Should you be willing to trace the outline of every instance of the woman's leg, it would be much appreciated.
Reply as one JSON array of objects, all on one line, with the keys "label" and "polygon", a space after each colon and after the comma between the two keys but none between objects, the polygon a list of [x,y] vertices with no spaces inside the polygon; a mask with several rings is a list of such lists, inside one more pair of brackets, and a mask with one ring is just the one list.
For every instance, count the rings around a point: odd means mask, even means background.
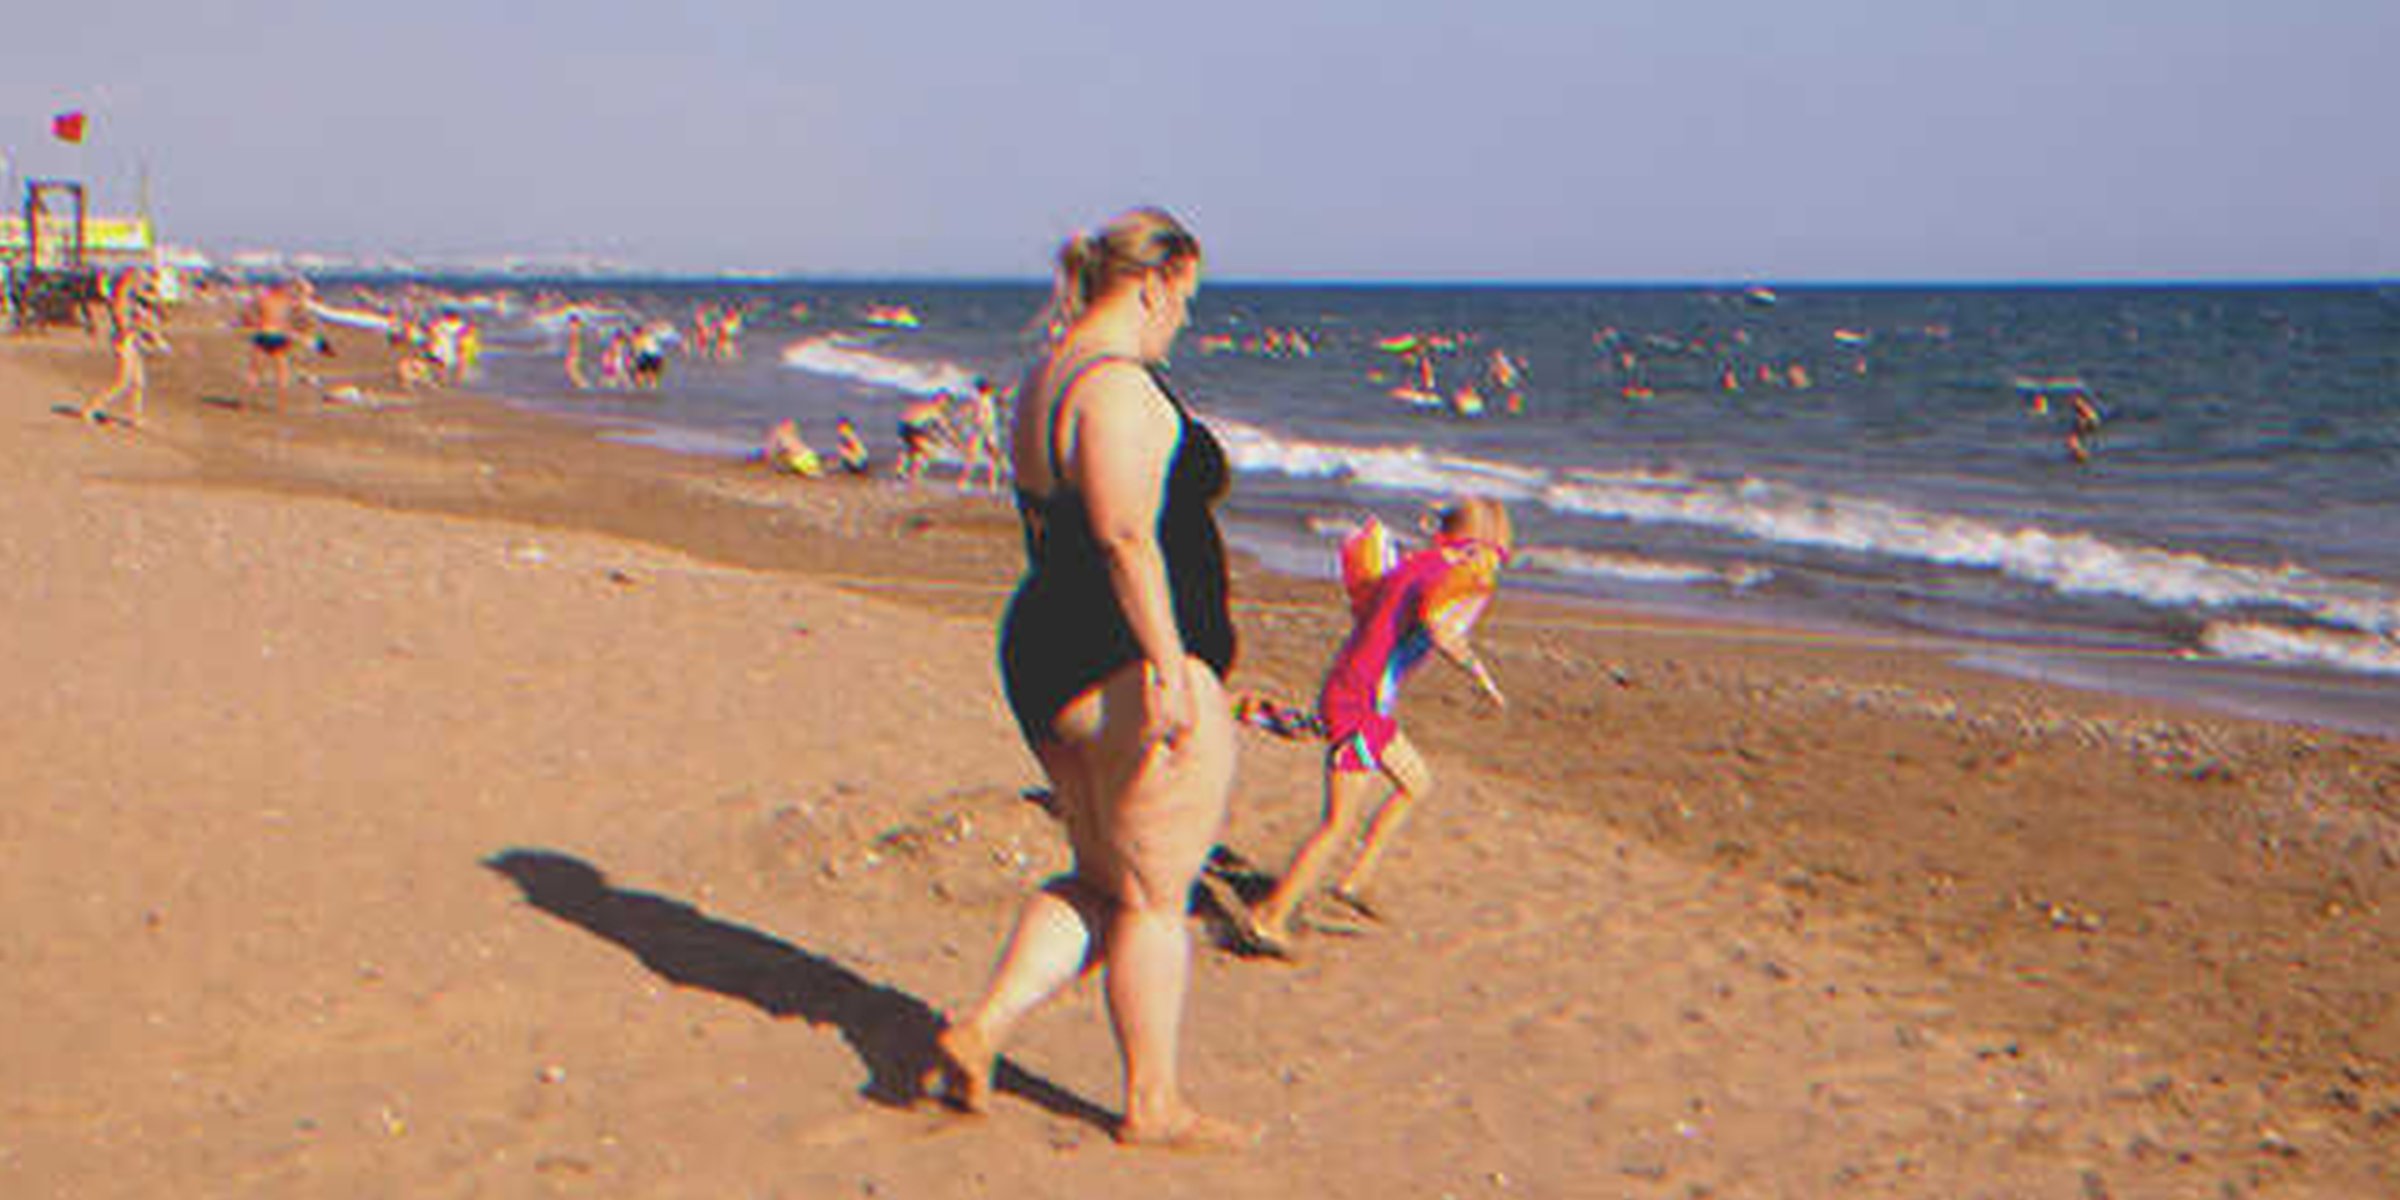
[{"label": "woman's leg", "polygon": [[1090,841],[1090,785],[1083,753],[1074,747],[1051,742],[1035,750],[1054,788],[1052,806],[1078,845],[1078,871],[1051,879],[1024,903],[982,998],[938,1037],[942,1061],[926,1084],[929,1091],[937,1084],[951,1101],[970,1111],[982,1112],[988,1102],[991,1076],[998,1054],[1017,1024],[1071,980],[1100,962],[1098,949],[1115,905],[1110,898],[1080,878],[1083,855],[1079,846]]},{"label": "woman's leg", "polygon": [[1198,1113],[1182,1096],[1179,1072],[1180,1031],[1189,982],[1190,938],[1187,914],[1190,892],[1223,826],[1232,785],[1236,745],[1221,683],[1204,664],[1191,660],[1196,724],[1176,746],[1144,743],[1141,730],[1144,680],[1138,664],[1117,673],[1102,688],[1102,716],[1091,741],[1096,827],[1107,846],[1094,856],[1109,861],[1113,869],[1086,877],[1111,894],[1116,903],[1103,948],[1111,1019],[1124,1061],[1125,1115],[1118,1136],[1127,1143],[1232,1144],[1247,1140],[1243,1132]]}]

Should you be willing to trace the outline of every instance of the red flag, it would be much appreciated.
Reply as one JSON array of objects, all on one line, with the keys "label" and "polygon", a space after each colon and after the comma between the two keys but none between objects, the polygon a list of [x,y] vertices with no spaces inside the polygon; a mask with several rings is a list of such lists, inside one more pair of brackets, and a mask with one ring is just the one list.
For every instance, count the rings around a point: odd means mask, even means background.
[{"label": "red flag", "polygon": [[81,111],[70,111],[54,116],[52,125],[54,136],[62,141],[70,143],[82,143],[85,134],[86,122],[86,114]]}]

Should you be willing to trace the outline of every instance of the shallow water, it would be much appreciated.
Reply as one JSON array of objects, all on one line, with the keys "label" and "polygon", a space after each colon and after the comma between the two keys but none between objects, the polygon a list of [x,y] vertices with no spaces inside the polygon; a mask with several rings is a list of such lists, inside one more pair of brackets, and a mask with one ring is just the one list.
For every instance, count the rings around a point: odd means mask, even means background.
[{"label": "shallow water", "polygon": [[[1324,571],[1337,531],[1368,510],[1403,523],[1426,497],[1467,489],[1509,498],[1525,548],[1516,574],[1548,590],[1757,619],[1909,630],[1997,648],[1985,665],[2144,694],[2182,695],[2250,712],[2400,732],[2400,298],[2372,286],[2193,288],[1784,288],[1770,297],[1732,288],[1289,287],[1210,284],[1172,366],[1177,388],[1224,437],[1241,477],[1229,514],[1238,541],[1287,570]],[[907,396],[1015,374],[1043,288],[1009,283],[684,283],[563,284],[547,290],[596,312],[595,331],[617,318],[687,320],[699,304],[749,309],[738,362],[675,356],[662,393],[570,392],[557,359],[561,324],[522,283],[491,321],[487,384],[521,401],[607,420],[625,436],[693,454],[737,454],[786,415],[826,445],[836,415],[851,415],[879,455],[891,453],[895,410]],[[1408,334],[1450,339],[1432,361],[1439,395],[1477,386],[1490,407],[1477,419],[1392,398],[1417,373],[1388,341]],[[1494,349],[1523,364],[1522,411],[1511,415],[1487,368]],[[2079,466],[2065,448],[2078,390],[2101,418]],[[916,328],[875,327],[861,318],[872,304],[909,306]],[[2090,649],[2155,653],[2138,671],[2073,657]],[[1299,355],[1269,332],[1298,331],[1311,352]],[[452,291],[490,292],[499,285],[449,280]]]}]

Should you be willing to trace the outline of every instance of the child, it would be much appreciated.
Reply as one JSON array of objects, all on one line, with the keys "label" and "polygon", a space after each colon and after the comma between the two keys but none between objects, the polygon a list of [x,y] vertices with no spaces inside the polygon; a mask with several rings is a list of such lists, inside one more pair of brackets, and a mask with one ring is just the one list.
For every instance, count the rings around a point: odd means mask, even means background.
[{"label": "child", "polygon": [[821,457],[806,443],[796,420],[788,418],[770,430],[760,456],[775,469],[806,478],[816,478],[823,472]]},{"label": "child", "polygon": [[1466,497],[1435,511],[1433,544],[1400,557],[1385,527],[1372,520],[1343,547],[1343,574],[1352,599],[1353,631],[1331,664],[1317,710],[1327,744],[1324,814],[1270,895],[1244,918],[1242,931],[1250,951],[1288,957],[1291,921],[1361,817],[1372,811],[1362,850],[1331,894],[1364,917],[1377,915],[1362,894],[1382,855],[1412,810],[1431,791],[1432,775],[1391,715],[1400,686],[1433,648],[1470,674],[1497,707],[1506,700],[1467,637],[1488,605],[1514,540],[1506,509],[1496,500]]},{"label": "child", "polygon": [[867,448],[851,420],[846,414],[838,419],[836,427],[837,457],[842,469],[849,474],[864,475],[869,472],[871,464]]}]

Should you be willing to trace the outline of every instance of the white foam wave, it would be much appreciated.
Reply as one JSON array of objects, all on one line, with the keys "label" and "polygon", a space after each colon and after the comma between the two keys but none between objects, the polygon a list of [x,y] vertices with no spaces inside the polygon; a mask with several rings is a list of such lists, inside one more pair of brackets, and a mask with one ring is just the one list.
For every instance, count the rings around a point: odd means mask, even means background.
[{"label": "white foam wave", "polygon": [[319,303],[311,303],[309,307],[312,314],[321,321],[341,327],[387,331],[393,327],[394,318],[384,314],[362,309],[354,309]]},{"label": "white foam wave", "polygon": [[566,305],[545,309],[533,314],[528,324],[552,334],[563,334],[571,320],[579,318],[587,329],[616,327],[632,327],[640,324],[636,315],[625,309],[587,304],[583,305]]},{"label": "white foam wave", "polygon": [[[1569,547],[1519,546],[1513,560],[1519,568],[1557,575],[1638,583],[1685,585],[1715,584],[1738,589],[1752,587],[1772,577],[1771,570],[1742,563],[1723,569],[1698,563],[1589,551]],[[1345,539],[1362,527],[1361,519],[1349,516],[1313,515],[1304,524],[1311,533],[1331,541]],[[1415,544],[1416,540],[1404,533],[1399,535],[1405,544]]]},{"label": "white foam wave", "polygon": [[819,335],[798,340],[785,347],[780,360],[787,368],[862,382],[917,395],[931,395],[945,391],[960,394],[971,391],[977,372],[950,362],[912,362],[874,353],[871,343],[840,335]]},{"label": "white foam wave", "polygon": [[1523,547],[1514,559],[1523,568],[1563,575],[1638,583],[1684,585],[1715,584],[1737,589],[1751,588],[1771,577],[1771,570],[1743,564],[1724,569],[1691,562],[1602,553],[1562,547]]},{"label": "white foam wave", "polygon": [[2379,634],[2400,630],[2400,595],[2370,582],[2330,578],[2290,564],[2270,567],[2225,562],[2187,551],[2115,543],[2096,535],[2026,526],[2008,528],[1985,521],[1920,511],[1878,501],[1814,494],[1753,478],[1725,483],[1694,480],[1667,487],[1655,479],[1607,480],[1586,477],[1550,488],[1543,502],[1560,511],[1637,522],[1679,523],[1729,531],[1769,542],[1842,550],[1962,567],[1987,569],[2064,594],[2119,596],[2162,607],[2220,608],[2249,605],[2285,607],[2326,623]]},{"label": "white foam wave", "polygon": [[1758,478],[1707,479],[1676,471],[1569,471],[1557,475],[1485,461],[1435,454],[1416,446],[1373,447],[1280,438],[1252,426],[1216,421],[1237,468],[1295,476],[1347,479],[1362,487],[1438,494],[1468,489],[1536,503],[1560,513],[1626,523],[1684,524],[1762,541],[1992,571],[2063,594],[2123,597],[2162,607],[2217,609],[2244,606],[2284,608],[2324,624],[2379,635],[2400,634],[2400,593],[2375,582],[2326,576],[2295,565],[2263,566],[2220,561],[2198,553],[2116,542],[2088,533],[2018,526],[1918,510],[1881,501],[1818,493]]},{"label": "white foam wave", "polygon": [[1237,469],[1270,472],[1301,478],[1343,478],[1367,487],[1386,490],[1443,493],[1465,490],[1519,500],[1532,498],[1548,477],[1544,471],[1488,461],[1427,451],[1420,446],[1368,447],[1283,438],[1238,421],[1211,418],[1210,424]]},{"label": "white foam wave", "polygon": [[2249,622],[2212,623],[2205,628],[2200,642],[2210,653],[2226,658],[2269,663],[2327,666],[2350,671],[2400,675],[2400,643],[2388,637],[2320,630],[2306,630]]}]

